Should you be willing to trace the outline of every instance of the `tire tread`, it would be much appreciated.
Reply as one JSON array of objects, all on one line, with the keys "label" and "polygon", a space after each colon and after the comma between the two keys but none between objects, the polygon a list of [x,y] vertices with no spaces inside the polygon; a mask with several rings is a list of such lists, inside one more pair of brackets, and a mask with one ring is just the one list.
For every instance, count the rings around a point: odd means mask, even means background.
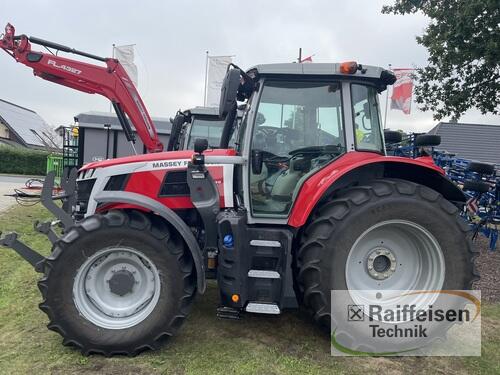
[{"label": "tire tread", "polygon": [[109,357],[117,354],[130,356],[134,356],[148,349],[157,349],[165,339],[171,337],[176,330],[181,326],[189,311],[196,293],[196,287],[193,262],[186,249],[178,251],[177,246],[165,246],[178,260],[181,271],[184,275],[183,295],[180,299],[180,312],[168,324],[164,330],[156,335],[148,342],[142,342],[126,350],[106,350],[95,346],[90,342],[84,342],[80,338],[70,336],[56,320],[48,295],[51,272],[60,260],[60,256],[68,246],[84,235],[89,235],[98,230],[108,227],[128,226],[132,229],[148,231],[157,239],[168,242],[176,236],[171,236],[169,225],[162,220],[151,220],[149,216],[136,210],[124,211],[112,210],[103,215],[93,215],[76,224],[60,239],[54,244],[53,251],[44,261],[44,275],[37,284],[42,296],[42,301],[38,306],[49,318],[48,328],[60,334],[63,338],[63,345],[77,347],[83,355],[100,354]]},{"label": "tire tread", "polygon": [[[467,238],[468,260],[471,264],[470,289],[479,278],[479,274],[474,261],[477,256],[468,235],[471,229],[459,215],[459,209],[437,192],[425,186],[404,180],[392,179],[372,180],[364,186],[354,186],[338,193],[335,199],[325,203],[313,213],[301,237],[295,261],[297,269],[296,278],[299,296],[305,306],[312,313],[313,319],[323,327],[330,322],[330,312],[327,306],[327,299],[320,287],[321,273],[320,261],[318,257],[319,252],[326,248],[326,241],[336,234],[334,234],[337,223],[347,216],[354,207],[358,207],[369,202],[372,198],[378,198],[393,194],[418,196],[419,199],[434,203],[438,202],[440,206],[448,215],[452,216],[457,227]],[[332,224],[328,229],[321,224],[327,222]],[[343,210],[339,211],[340,206]]]}]

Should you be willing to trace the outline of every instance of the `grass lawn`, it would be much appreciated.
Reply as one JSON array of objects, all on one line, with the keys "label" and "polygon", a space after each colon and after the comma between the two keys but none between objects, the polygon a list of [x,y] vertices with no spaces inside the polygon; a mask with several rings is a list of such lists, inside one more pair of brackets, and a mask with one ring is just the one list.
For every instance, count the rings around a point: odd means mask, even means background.
[{"label": "grass lawn", "polygon": [[[215,314],[218,301],[216,285],[211,282],[206,294],[197,298],[192,312],[176,337],[159,351],[144,353],[134,358],[121,357],[107,358],[100,356],[83,357],[78,351],[62,346],[60,335],[46,329],[47,317],[38,308],[40,297],[36,284],[39,275],[32,270],[31,266],[10,250],[0,248],[0,374],[69,374],[73,373],[94,374],[220,374],[291,374],[362,373],[366,374],[377,373],[391,374],[414,373],[453,374],[500,374],[500,304],[491,304],[483,306],[482,322],[483,326],[482,357],[372,358],[334,358],[330,356],[329,339],[312,324],[307,316],[299,312],[287,312],[278,317],[246,315],[239,321],[219,320]],[[50,217],[42,207],[30,207],[16,207],[0,216],[0,228],[5,232],[16,230],[26,243],[47,254],[51,248],[44,236],[33,232],[32,221]]]}]

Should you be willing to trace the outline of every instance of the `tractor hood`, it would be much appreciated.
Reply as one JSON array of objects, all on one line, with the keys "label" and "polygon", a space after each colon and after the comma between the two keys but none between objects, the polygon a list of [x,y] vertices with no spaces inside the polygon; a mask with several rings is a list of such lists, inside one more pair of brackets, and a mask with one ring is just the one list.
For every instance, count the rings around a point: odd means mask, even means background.
[{"label": "tractor hood", "polygon": [[[192,150],[183,150],[179,151],[174,151],[164,152],[130,156],[89,163],[83,166],[79,171],[80,172],[92,169],[104,168],[109,167],[134,163],[149,162],[167,162],[175,160],[189,160],[195,152]],[[213,149],[207,150],[203,153],[206,156],[232,156],[236,155],[236,151],[232,149]]]},{"label": "tractor hood", "polygon": [[[141,195],[154,200],[160,204],[171,209],[188,209],[193,208],[186,180],[186,171],[194,152],[193,150],[183,150],[131,156],[90,163],[80,169],[77,179],[77,202],[78,210],[77,214],[81,217],[91,215],[100,210],[114,208],[131,208],[125,201],[124,204],[99,205],[95,198],[102,192],[111,191],[133,193]],[[234,165],[230,163],[237,152],[232,149],[210,149],[203,153],[206,157],[208,171],[217,185],[221,207],[233,207],[232,185]],[[228,163],[224,163],[224,157],[228,157]],[[214,158],[209,161],[210,157]]]}]

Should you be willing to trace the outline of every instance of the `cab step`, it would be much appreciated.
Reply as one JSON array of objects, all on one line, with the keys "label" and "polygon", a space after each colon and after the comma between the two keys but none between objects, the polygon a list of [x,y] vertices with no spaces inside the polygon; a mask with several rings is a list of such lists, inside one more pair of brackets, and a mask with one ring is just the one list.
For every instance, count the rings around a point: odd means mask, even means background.
[{"label": "cab step", "polygon": [[281,311],[278,305],[273,303],[265,303],[253,302],[249,302],[246,307],[245,310],[247,312],[264,314],[268,314],[277,315],[281,313]]},{"label": "cab step", "polygon": [[254,270],[252,269],[248,271],[248,277],[253,278],[275,279],[280,279],[281,277],[279,273],[275,271],[265,270]]},{"label": "cab step", "polygon": [[217,308],[217,317],[222,319],[226,319],[239,320],[240,318],[240,310],[226,306],[221,306]]}]

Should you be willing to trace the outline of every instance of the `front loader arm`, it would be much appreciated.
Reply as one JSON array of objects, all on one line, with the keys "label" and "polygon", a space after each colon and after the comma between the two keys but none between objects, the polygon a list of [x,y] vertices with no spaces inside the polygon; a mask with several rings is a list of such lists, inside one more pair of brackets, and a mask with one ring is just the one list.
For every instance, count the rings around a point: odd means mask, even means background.
[{"label": "front loader arm", "polygon": [[[164,148],[158,137],[155,127],[147,110],[137,90],[123,67],[117,59],[100,57],[76,50],[65,46],[24,35],[15,36],[15,29],[11,24],[7,24],[4,35],[0,40],[0,47],[17,61],[33,69],[35,75],[46,80],[90,94],[99,94],[109,99],[112,103],[122,126],[129,141],[134,142],[134,137],[126,116],[130,119],[143,143],[149,152],[161,152]],[[32,51],[31,43],[37,44],[60,51],[77,54],[89,58],[104,62],[107,66],[100,66],[55,55],[51,53]]]}]

